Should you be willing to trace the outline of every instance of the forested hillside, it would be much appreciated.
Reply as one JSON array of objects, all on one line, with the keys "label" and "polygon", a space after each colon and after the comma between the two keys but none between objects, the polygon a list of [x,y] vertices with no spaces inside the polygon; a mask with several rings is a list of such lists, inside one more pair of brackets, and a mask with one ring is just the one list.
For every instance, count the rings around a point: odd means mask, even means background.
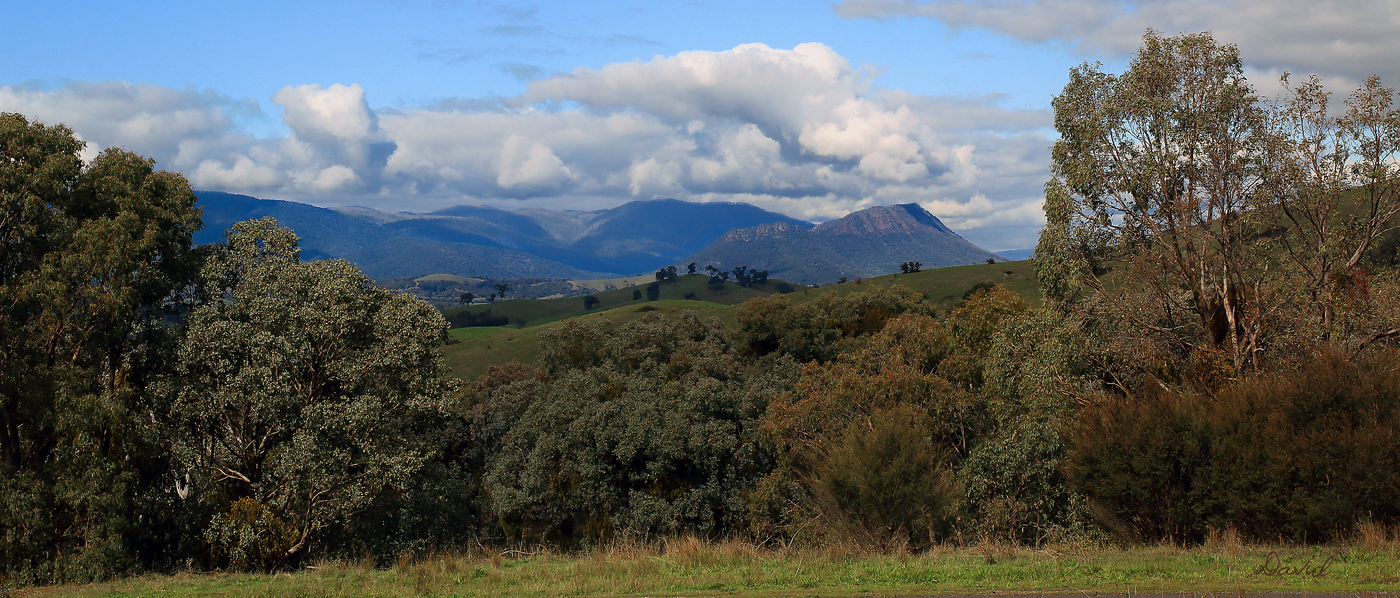
[{"label": "forested hillside", "polygon": [[[619,538],[739,538],[781,546],[837,544],[898,551],[999,542],[1041,547],[1055,542],[1192,544],[1227,533],[1251,541],[1309,544],[1339,541],[1364,528],[1388,536],[1400,527],[1400,116],[1394,91],[1369,78],[1336,110],[1317,81],[1287,82],[1283,98],[1262,99],[1244,76],[1237,50],[1204,34],[1164,37],[1150,31],[1123,74],[1079,66],[1054,102],[1057,134],[1034,273],[1040,297],[1030,301],[1007,286],[1030,284],[1029,263],[983,265],[953,286],[906,262],[901,274],[785,293],[750,269],[735,275],[742,285],[662,269],[653,286],[545,302],[460,308],[447,317],[479,318],[486,307],[524,320],[519,326],[450,328],[443,314],[415,298],[378,287],[352,263],[302,255],[297,233],[272,217],[234,222],[213,246],[194,245],[201,218],[189,183],[138,155],[112,148],[85,162],[74,131],[7,112],[0,121],[0,588],[94,580],[154,571],[288,569],[336,558],[388,563],[405,555],[530,544],[585,550]],[[474,371],[444,359],[507,348],[521,357]],[[1005,276],[963,285],[1001,267]]]}]

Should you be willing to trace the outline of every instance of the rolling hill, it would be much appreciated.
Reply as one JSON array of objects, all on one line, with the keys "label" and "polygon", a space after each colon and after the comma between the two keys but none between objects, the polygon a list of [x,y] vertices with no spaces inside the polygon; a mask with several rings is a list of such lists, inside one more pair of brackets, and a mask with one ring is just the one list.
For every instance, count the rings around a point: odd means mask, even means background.
[{"label": "rolling hill", "polygon": [[[625,288],[598,293],[600,303],[587,309],[581,297],[540,300],[516,300],[445,310],[445,316],[467,309],[479,313],[490,308],[493,315],[508,317],[512,325],[492,327],[456,328],[449,331],[449,343],[444,349],[445,360],[455,376],[470,379],[486,372],[490,366],[514,360],[534,364],[540,356],[539,334],[560,326],[562,321],[571,318],[582,318],[612,326],[619,326],[645,316],[652,308],[669,311],[692,311],[704,319],[715,318],[728,327],[738,326],[737,305],[752,298],[777,292],[780,283],[770,279],[770,284],[750,289],[728,282],[720,295],[708,291],[705,276],[682,276],[675,285],[663,282],[660,300],[632,299],[632,291],[643,287]],[[826,293],[846,294],[863,292],[886,285],[904,286],[922,294],[933,304],[945,310],[962,301],[964,293],[980,283],[999,283],[1031,303],[1039,302],[1039,286],[1032,263],[1023,261],[929,269],[914,274],[894,274],[818,288],[800,288],[787,295],[795,304],[811,301]],[[696,293],[694,300],[683,299],[686,292]]]}]

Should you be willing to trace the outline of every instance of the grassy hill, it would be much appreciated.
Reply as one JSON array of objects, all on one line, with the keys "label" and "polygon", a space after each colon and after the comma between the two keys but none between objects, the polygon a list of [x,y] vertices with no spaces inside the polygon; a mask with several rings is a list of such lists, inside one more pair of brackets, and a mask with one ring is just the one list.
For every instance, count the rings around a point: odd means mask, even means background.
[{"label": "grassy hill", "polygon": [[[470,379],[485,373],[490,365],[516,360],[526,364],[538,361],[540,334],[561,325],[564,319],[579,317],[613,326],[621,326],[656,309],[671,311],[692,310],[703,318],[718,318],[723,325],[737,325],[737,305],[752,298],[775,293],[776,281],[750,290],[728,282],[723,292],[715,293],[706,287],[708,276],[681,276],[675,284],[663,283],[661,298],[654,302],[646,300],[644,285],[598,293],[599,305],[590,310],[584,309],[582,297],[545,300],[515,300],[452,309],[443,313],[471,310],[479,312],[489,308],[493,314],[511,318],[512,326],[460,328],[449,331],[450,344],[444,348],[446,362],[456,376]],[[788,297],[795,303],[809,302],[826,293],[856,293],[887,285],[905,286],[922,294],[941,308],[949,308],[961,301],[964,292],[981,282],[1001,284],[1032,303],[1039,303],[1038,284],[1031,261],[1022,261],[932,269],[910,274],[894,274],[813,289],[800,287]],[[643,290],[642,299],[632,300],[632,290]],[[695,300],[683,299],[685,293],[696,293]]]},{"label": "grassy hill", "polygon": [[[600,303],[591,309],[584,308],[584,297],[534,300],[507,300],[448,309],[443,312],[447,317],[464,312],[480,314],[489,310],[493,316],[509,317],[510,326],[520,328],[560,321],[564,319],[617,308],[638,307],[649,303],[644,284],[595,293],[587,296],[596,297]],[[709,276],[697,275],[681,275],[675,283],[661,283],[659,300],[685,300],[687,294],[693,294],[692,300],[724,305],[738,304],[755,297],[766,296],[775,292],[780,281],[771,281],[766,285],[745,288],[733,283],[727,283],[721,292],[707,287]],[[634,291],[640,291],[640,298],[634,299]]]}]

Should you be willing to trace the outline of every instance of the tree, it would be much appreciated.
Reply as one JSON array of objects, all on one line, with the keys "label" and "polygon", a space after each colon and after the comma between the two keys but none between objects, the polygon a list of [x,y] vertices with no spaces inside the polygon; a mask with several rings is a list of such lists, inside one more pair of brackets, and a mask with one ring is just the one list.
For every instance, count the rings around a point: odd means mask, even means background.
[{"label": "tree", "polygon": [[189,285],[196,267],[190,235],[201,226],[193,192],[182,175],[154,170],[154,161],[117,149],[107,149],[85,165],[79,155],[85,145],[68,127],[31,122],[17,113],[0,113],[0,578],[10,583],[49,583],[98,578],[136,567],[142,561],[175,554],[179,547],[152,539],[171,523],[168,453],[159,447],[148,421],[153,402],[147,387],[163,371],[176,334],[166,316],[176,316],[183,302],[176,291]]},{"label": "tree", "polygon": [[742,266],[737,266],[731,270],[734,275],[735,281],[745,288],[750,287],[752,283],[752,278],[748,271],[748,267],[744,265]]},{"label": "tree", "polygon": [[634,289],[632,293],[632,299],[637,300],[641,299],[642,293],[641,289]]},{"label": "tree", "polygon": [[[1052,177],[1046,187],[1046,225],[1036,252],[1043,293],[1060,305],[1086,293],[1108,293],[1100,277],[1110,259],[1125,264],[1124,283],[1107,306],[1144,340],[1179,358],[1206,359],[1217,353],[1236,371],[1257,367],[1275,332],[1292,328],[1305,343],[1328,342],[1334,326],[1330,313],[1340,291],[1357,299],[1356,277],[1367,248],[1391,228],[1397,209],[1394,162],[1400,119],[1390,107],[1394,93],[1372,77],[1351,99],[1347,115],[1338,120],[1326,116],[1326,96],[1314,81],[1289,91],[1287,99],[1265,107],[1244,77],[1237,47],[1216,43],[1207,33],[1165,38],[1150,30],[1128,71],[1119,77],[1087,64],[1072,70],[1069,83],[1053,102],[1060,139],[1052,150]],[[1310,333],[1297,328],[1299,295],[1308,298],[1320,323]],[[1344,190],[1358,186],[1364,199],[1347,206]]]},{"label": "tree", "polygon": [[461,294],[459,301],[461,305],[465,305],[470,304],[475,298],[474,293],[469,292],[465,292]]},{"label": "tree", "polygon": [[1303,291],[1302,299],[1322,341],[1345,340],[1356,350],[1382,338],[1400,335],[1400,329],[1390,325],[1392,314],[1382,314],[1382,322],[1358,328],[1338,317],[1337,309],[1367,294],[1367,258],[1372,249],[1400,226],[1400,145],[1400,110],[1394,107],[1395,89],[1382,86],[1378,77],[1371,76],[1345,101],[1346,112],[1338,117],[1329,113],[1329,96],[1315,76],[1295,87],[1290,87],[1288,73],[1280,79],[1286,93],[1271,108],[1276,133],[1270,165],[1274,170],[1268,181],[1269,219],[1286,224],[1286,230],[1271,231],[1296,267],[1295,285]]},{"label": "tree", "polygon": [[649,301],[656,301],[660,295],[660,282],[654,282],[646,286],[646,294]]},{"label": "tree", "polygon": [[[261,545],[273,561],[299,558],[318,531],[368,508],[387,493],[405,489],[432,449],[425,439],[442,412],[444,395],[451,389],[439,349],[445,340],[446,323],[435,309],[414,297],[378,288],[353,265],[341,260],[300,262],[296,235],[269,218],[236,223],[203,268],[203,285],[209,300],[190,313],[187,333],[179,348],[168,425],[177,452],[192,476],[194,499],[213,505],[219,513],[204,534],[217,551],[233,556]],[[283,532],[268,538],[239,518],[254,510],[276,524],[263,527]]]},{"label": "tree", "polygon": [[[1051,277],[1078,277],[1070,286],[1051,290],[1050,295],[1064,296],[1080,284],[1102,291],[1104,287],[1094,274],[1095,265],[1111,259],[1136,265],[1132,276],[1153,299],[1175,313],[1192,313],[1195,325],[1131,313],[1126,316],[1136,326],[1170,337],[1169,342],[1188,349],[1199,346],[1228,352],[1237,368],[1242,367],[1258,349],[1264,309],[1259,295],[1247,292],[1254,281],[1248,261],[1247,213],[1260,195],[1267,138],[1265,114],[1244,75],[1237,47],[1217,44],[1207,33],[1164,38],[1149,29],[1136,56],[1122,77],[1102,72],[1096,64],[1073,68],[1068,85],[1053,101],[1060,138],[1052,149],[1052,179],[1047,185],[1046,211],[1048,223],[1037,252]],[[1067,254],[1077,254],[1084,266],[1066,265]]]},{"label": "tree", "polygon": [[507,291],[512,287],[507,283],[497,283],[493,286],[498,290],[498,295],[501,299],[505,299]]},{"label": "tree", "polygon": [[772,461],[757,440],[757,420],[769,398],[796,377],[794,364],[778,362],[763,368],[746,368],[720,324],[689,315],[667,318],[656,312],[613,331],[575,318],[541,335],[542,365],[549,369],[549,381],[537,373],[493,390],[481,412],[503,421],[495,438],[486,438],[490,461],[481,479],[493,513],[508,536],[531,541],[640,537],[692,533],[719,536],[739,528],[747,519],[746,493]]},{"label": "tree", "polygon": [[687,265],[687,273],[692,275],[696,273],[697,265],[695,262],[692,262]]},{"label": "tree", "polygon": [[584,298],[584,305],[586,310],[590,310],[594,307],[598,305],[600,301],[597,296],[589,295]]}]

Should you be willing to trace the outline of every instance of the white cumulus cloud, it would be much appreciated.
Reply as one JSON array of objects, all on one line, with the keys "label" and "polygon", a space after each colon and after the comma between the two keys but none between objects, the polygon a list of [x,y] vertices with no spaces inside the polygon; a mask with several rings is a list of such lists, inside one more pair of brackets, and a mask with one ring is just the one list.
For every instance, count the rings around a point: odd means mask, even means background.
[{"label": "white cumulus cloud", "polygon": [[1024,216],[1039,200],[1048,162],[1049,110],[1010,110],[999,106],[999,97],[941,97],[877,88],[873,70],[855,66],[826,45],[807,43],[785,50],[751,43],[720,52],[694,51],[554,75],[532,81],[522,96],[500,100],[448,101],[417,109],[374,110],[369,102],[374,92],[353,84],[287,86],[271,95],[290,134],[258,138],[240,132],[237,121],[253,102],[235,101],[207,92],[115,83],[74,83],[50,90],[0,86],[0,110],[18,110],[48,122],[66,122],[96,146],[122,145],[156,158],[163,168],[182,170],[198,188],[333,205],[357,204],[389,209],[429,210],[464,203],[597,209],[633,200],[668,197],[696,201],[741,201],[806,219],[830,219],[870,205],[920,202],[973,240],[996,250],[1033,245],[1037,222]]}]

